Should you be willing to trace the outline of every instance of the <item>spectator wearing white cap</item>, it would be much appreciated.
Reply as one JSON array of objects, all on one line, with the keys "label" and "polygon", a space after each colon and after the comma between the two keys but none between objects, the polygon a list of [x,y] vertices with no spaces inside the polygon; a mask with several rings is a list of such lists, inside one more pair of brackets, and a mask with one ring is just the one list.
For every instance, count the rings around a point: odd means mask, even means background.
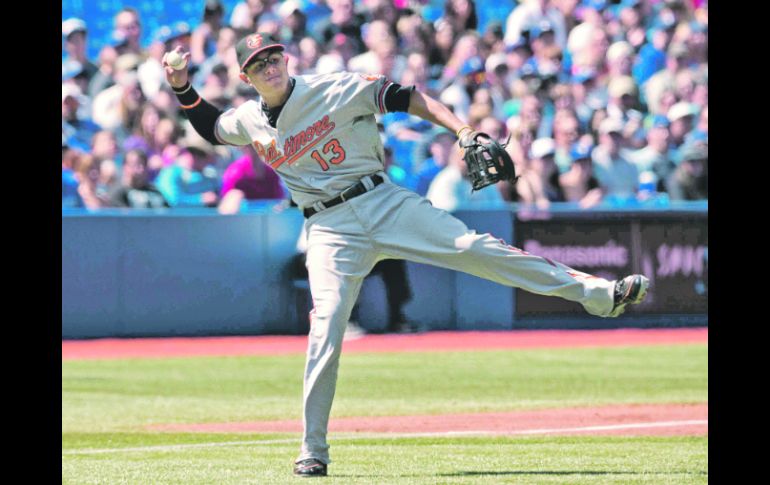
[{"label": "spectator wearing white cap", "polygon": [[678,102],[671,107],[667,113],[667,117],[670,123],[671,142],[674,149],[679,149],[684,143],[686,136],[692,131],[694,118],[697,113],[697,109],[692,104],[685,102]]},{"label": "spectator wearing white cap", "polygon": [[595,175],[609,200],[622,201],[634,198],[638,188],[638,171],[636,165],[625,158],[621,151],[621,147],[623,143],[623,133],[624,125],[622,121],[616,118],[608,117],[599,124],[599,144],[592,152],[592,157]]},{"label": "spectator wearing white cap", "polygon": [[65,43],[65,49],[67,53],[67,60],[77,61],[82,67],[82,72],[87,82],[90,82],[94,75],[98,71],[98,67],[87,58],[87,25],[82,19],[76,18],[70,18],[62,22],[62,33]]},{"label": "spectator wearing white cap", "polygon": [[522,204],[533,205],[540,209],[547,209],[552,202],[565,202],[565,197],[559,182],[559,171],[555,162],[555,141],[551,138],[538,138],[531,145],[529,156],[530,160],[528,169],[523,173],[515,185],[519,195],[519,200]]}]

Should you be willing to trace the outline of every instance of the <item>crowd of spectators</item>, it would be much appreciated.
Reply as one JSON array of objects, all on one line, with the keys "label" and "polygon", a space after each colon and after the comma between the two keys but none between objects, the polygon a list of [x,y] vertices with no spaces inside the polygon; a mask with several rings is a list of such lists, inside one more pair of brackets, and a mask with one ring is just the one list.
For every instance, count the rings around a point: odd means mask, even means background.
[{"label": "crowd of spectators", "polygon": [[463,121],[505,143],[522,179],[472,193],[453,134],[407,113],[378,114],[390,162],[387,169],[392,180],[421,194],[450,211],[467,202],[532,204],[545,210],[553,202],[571,202],[582,208],[674,200],[702,200],[708,198],[708,8],[706,0],[533,0],[514,2],[507,18],[495,18],[480,30],[478,16],[490,1],[447,0],[439,12],[429,0],[243,0],[228,12],[219,0],[205,0],[198,25],[177,22],[157,29],[148,45],[142,45],[142,13],[125,7],[113,17],[114,33],[95,59],[87,58],[88,26],[81,18],[67,18],[62,23],[63,44],[67,54],[62,63],[62,207],[216,207],[223,213],[237,213],[248,200],[288,198],[288,192],[270,167],[262,163],[252,147],[212,146],[197,135],[179,108],[160,64],[163,54],[179,45],[192,54],[190,71],[194,85],[207,100],[222,109],[236,107],[257,94],[239,79],[234,45],[242,36],[256,31],[273,33],[287,46],[290,75],[329,73],[344,70],[382,74],[403,85],[414,85],[449,106]]}]

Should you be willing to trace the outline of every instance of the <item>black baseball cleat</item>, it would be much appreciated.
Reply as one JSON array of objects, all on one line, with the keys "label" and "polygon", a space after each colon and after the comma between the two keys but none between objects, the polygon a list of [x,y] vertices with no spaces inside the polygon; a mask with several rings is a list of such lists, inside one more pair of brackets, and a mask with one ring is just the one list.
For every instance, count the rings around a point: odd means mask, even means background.
[{"label": "black baseball cleat", "polygon": [[322,476],[327,476],[327,464],[313,458],[305,459],[295,463],[294,470],[294,475],[305,477]]},{"label": "black baseball cleat", "polygon": [[614,306],[612,312],[607,316],[612,317],[616,317],[622,314],[625,310],[626,305],[631,304],[637,304],[643,301],[646,296],[649,283],[649,279],[641,274],[635,274],[616,281],[614,289]]}]

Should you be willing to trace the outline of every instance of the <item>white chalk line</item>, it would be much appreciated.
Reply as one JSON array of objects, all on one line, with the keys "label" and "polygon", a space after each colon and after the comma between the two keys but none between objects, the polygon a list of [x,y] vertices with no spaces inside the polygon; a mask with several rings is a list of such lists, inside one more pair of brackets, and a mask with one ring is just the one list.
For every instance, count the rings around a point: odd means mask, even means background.
[{"label": "white chalk line", "polygon": [[[497,436],[543,434],[601,431],[689,426],[707,425],[709,420],[683,420],[681,421],[667,421],[578,427],[566,428],[551,428],[520,430],[500,432],[484,430],[472,431],[457,431],[414,433],[397,433],[343,434],[333,433],[334,438],[341,440],[354,440],[392,438],[391,439],[421,437],[425,438],[438,437],[469,436]],[[246,441],[230,441],[172,445],[154,445],[139,447],[106,448],[98,449],[63,450],[61,455],[82,455],[127,452],[159,452],[201,448],[209,448],[233,446],[271,445],[275,444],[298,443],[300,438],[286,438],[284,439],[252,440]]]}]

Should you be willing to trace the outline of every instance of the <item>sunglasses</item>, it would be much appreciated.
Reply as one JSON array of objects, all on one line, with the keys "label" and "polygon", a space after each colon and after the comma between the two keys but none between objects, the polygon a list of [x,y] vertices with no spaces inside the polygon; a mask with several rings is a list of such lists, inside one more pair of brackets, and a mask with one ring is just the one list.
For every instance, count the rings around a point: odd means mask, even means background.
[{"label": "sunglasses", "polygon": [[279,53],[274,53],[264,59],[258,59],[249,65],[246,70],[253,74],[257,74],[262,72],[268,65],[276,65],[283,60],[283,55]]}]

